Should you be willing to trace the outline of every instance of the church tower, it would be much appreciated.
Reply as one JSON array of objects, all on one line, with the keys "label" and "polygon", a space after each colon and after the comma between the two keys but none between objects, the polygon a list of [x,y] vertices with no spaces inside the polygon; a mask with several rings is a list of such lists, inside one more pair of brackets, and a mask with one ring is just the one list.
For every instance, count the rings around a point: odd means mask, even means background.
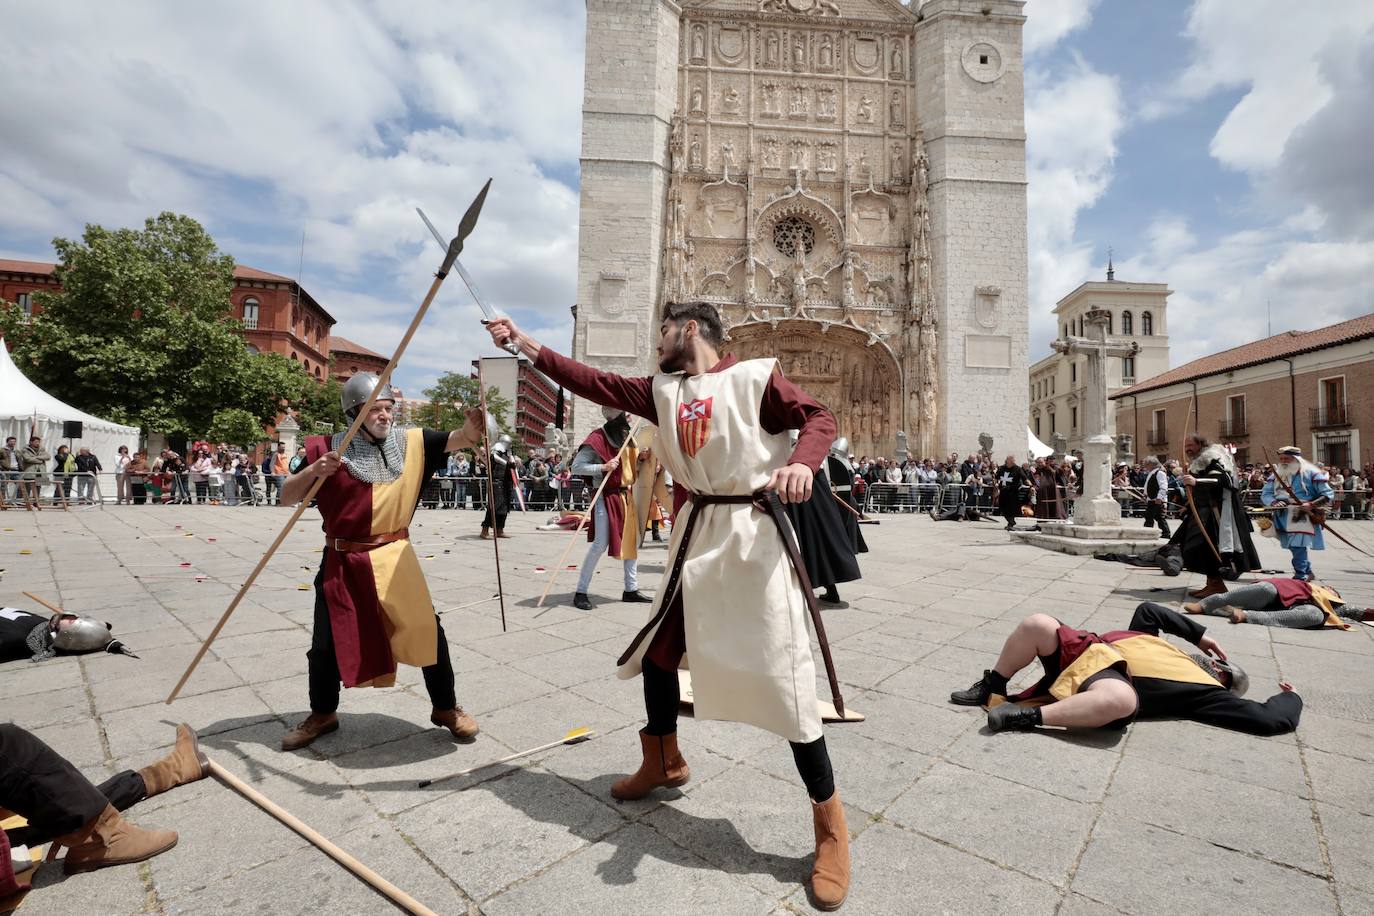
[{"label": "church tower", "polygon": [[[1027,255],[1020,0],[587,0],[588,19],[578,303],[574,356],[615,372],[651,372],[658,311],[665,301],[699,299],[716,305],[727,327],[726,351],[741,358],[776,357],[785,373],[831,409],[856,452],[890,456],[907,447],[921,456],[974,451],[984,432],[1009,453],[1026,446]],[[575,436],[588,432],[595,415],[579,409]]]}]

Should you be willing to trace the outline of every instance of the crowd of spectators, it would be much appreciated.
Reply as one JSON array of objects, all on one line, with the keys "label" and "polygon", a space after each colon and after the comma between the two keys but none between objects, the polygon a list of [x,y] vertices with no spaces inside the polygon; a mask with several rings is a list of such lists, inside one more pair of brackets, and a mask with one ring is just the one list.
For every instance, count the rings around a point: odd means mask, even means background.
[{"label": "crowd of spectators", "polygon": [[[121,445],[109,469],[84,446],[72,453],[64,443],[50,454],[38,436],[23,448],[11,436],[0,450],[0,504],[38,507],[40,502],[89,504],[111,495],[117,504],[154,505],[164,504],[269,505],[278,503],[281,483],[306,460],[303,446],[290,455],[284,443],[276,443],[258,461],[247,449],[200,441],[191,444],[188,458],[168,448],[151,457],[144,449],[132,454]],[[991,512],[998,496],[1000,463],[988,454],[951,455],[941,458],[849,456],[855,469],[855,495],[866,512],[937,512],[956,506]],[[519,483],[514,509],[538,511],[585,509],[592,495],[587,479],[571,474],[570,457],[537,449],[526,461],[513,455],[506,469]],[[1043,519],[1066,518],[1081,488],[1081,455],[1073,454],[1025,461],[1021,498],[1027,513]],[[422,492],[421,505],[430,508],[485,510],[488,473],[484,450],[455,452]],[[1357,468],[1325,467],[1336,495],[1330,514],[1333,519],[1370,519],[1374,465]],[[1125,516],[1144,516],[1149,469],[1141,463],[1118,463],[1111,484]],[[1167,478],[1167,514],[1176,516],[1184,502],[1181,461],[1159,456]],[[1240,472],[1243,503],[1257,506],[1270,467],[1247,463]],[[102,476],[113,478],[113,491],[98,481]]]}]

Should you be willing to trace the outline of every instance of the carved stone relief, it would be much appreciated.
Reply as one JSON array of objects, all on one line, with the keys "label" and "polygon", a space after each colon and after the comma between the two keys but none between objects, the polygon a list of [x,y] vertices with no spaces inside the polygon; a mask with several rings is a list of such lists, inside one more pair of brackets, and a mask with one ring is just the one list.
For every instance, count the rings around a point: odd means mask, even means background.
[{"label": "carved stone relief", "polygon": [[746,48],[746,35],[744,29],[738,26],[722,25],[719,29],[716,36],[716,51],[719,62],[727,66],[736,66],[743,60]]}]

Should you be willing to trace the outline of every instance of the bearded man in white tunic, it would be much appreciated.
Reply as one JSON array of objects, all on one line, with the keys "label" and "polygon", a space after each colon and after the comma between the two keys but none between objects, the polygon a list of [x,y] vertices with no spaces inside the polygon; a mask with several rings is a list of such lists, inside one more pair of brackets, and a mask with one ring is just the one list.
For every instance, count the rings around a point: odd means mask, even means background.
[{"label": "bearded man in white tunic", "polygon": [[[683,786],[691,775],[677,744],[676,725],[680,695],[676,668],[690,658],[696,717],[751,723],[788,739],[811,801],[817,852],[811,875],[814,900],[821,909],[838,909],[847,894],[850,876],[848,832],[822,731],[807,621],[809,591],[799,576],[795,537],[781,512],[780,503],[804,501],[837,430],[832,414],[782,375],[775,359],[739,361],[719,354],[725,335],[718,312],[709,303],[690,302],[665,305],[658,348],[659,375],[633,379],[597,370],[542,347],[505,318],[487,323],[496,344],[515,343],[542,373],[586,399],[642,417],[664,430],[657,440],[658,456],[675,481],[675,510],[667,578],[653,604],[650,620],[619,659],[619,677],[642,675],[648,723],[640,733],[642,761],[637,772],[615,783],[610,792],[618,799],[642,798],[657,788]],[[795,449],[790,444],[790,429],[800,430]],[[834,690],[833,666],[826,664]]]}]

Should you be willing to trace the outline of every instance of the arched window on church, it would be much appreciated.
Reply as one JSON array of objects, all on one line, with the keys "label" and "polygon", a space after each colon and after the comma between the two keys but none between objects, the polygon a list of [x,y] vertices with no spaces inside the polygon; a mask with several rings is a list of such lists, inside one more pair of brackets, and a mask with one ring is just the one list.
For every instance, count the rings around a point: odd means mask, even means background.
[{"label": "arched window on church", "polygon": [[1122,312],[1121,323],[1121,331],[1123,335],[1131,335],[1134,333],[1133,328],[1133,319],[1132,312],[1128,310]]},{"label": "arched window on church", "polygon": [[1142,335],[1149,336],[1153,335],[1153,324],[1152,313],[1148,311],[1144,311],[1141,316],[1141,321]]}]

